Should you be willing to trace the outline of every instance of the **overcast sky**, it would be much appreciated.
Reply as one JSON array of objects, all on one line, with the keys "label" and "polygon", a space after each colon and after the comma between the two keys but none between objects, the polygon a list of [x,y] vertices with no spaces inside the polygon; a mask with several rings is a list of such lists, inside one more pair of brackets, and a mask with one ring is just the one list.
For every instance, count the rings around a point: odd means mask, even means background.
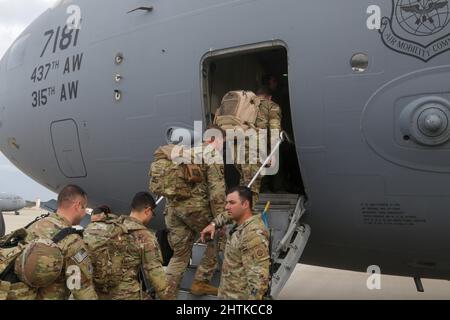
[{"label": "overcast sky", "polygon": [[[37,17],[54,3],[57,0],[0,0],[0,57],[4,56],[3,55],[17,37],[25,28],[29,24]],[[35,182],[17,169],[0,152],[0,192],[4,192],[13,193],[33,201],[38,197],[45,201],[55,198],[55,194],[44,187]]]}]

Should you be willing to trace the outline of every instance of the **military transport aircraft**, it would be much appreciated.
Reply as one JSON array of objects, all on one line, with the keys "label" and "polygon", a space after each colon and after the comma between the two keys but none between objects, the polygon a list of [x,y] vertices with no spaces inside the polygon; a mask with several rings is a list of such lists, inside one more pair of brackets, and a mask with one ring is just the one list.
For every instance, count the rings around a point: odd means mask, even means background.
[{"label": "military transport aircraft", "polygon": [[[67,183],[77,183],[88,192],[91,206],[106,203],[118,211],[126,212],[130,199],[135,192],[147,189],[149,164],[156,147],[173,140],[179,129],[194,131],[194,120],[209,124],[221,97],[231,89],[256,90],[263,75],[277,75],[279,85],[274,98],[282,107],[284,129],[292,138],[293,144],[284,143],[281,151],[284,185],[277,193],[264,192],[260,204],[272,199],[273,208],[269,215],[273,236],[272,255],[276,264],[272,291],[275,297],[287,280],[297,262],[360,271],[377,266],[382,273],[414,277],[419,290],[421,277],[450,279],[450,212],[450,65],[450,6],[448,0],[303,0],[148,0],[142,1],[96,0],[64,0],[46,11],[19,36],[0,62],[0,149],[22,171],[56,193]],[[163,216],[158,215],[154,228],[163,227]]]},{"label": "military transport aircraft", "polygon": [[26,201],[19,196],[14,195],[5,193],[0,193],[0,236],[3,236],[5,232],[5,226],[2,212],[10,212],[8,211],[14,212],[18,215],[18,210],[20,210],[26,206]]}]

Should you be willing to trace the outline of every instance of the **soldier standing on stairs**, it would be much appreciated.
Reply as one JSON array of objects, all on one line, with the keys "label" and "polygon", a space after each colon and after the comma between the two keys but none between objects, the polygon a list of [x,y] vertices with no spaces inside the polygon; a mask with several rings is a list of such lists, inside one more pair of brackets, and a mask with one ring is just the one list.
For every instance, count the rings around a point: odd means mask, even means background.
[{"label": "soldier standing on stairs", "polygon": [[[237,187],[228,191],[226,202],[226,211],[235,223],[229,232],[225,250],[225,254],[222,269],[221,280],[218,295],[220,299],[253,300],[262,300],[268,288],[270,275],[269,233],[262,220],[261,215],[253,215],[252,208],[252,193],[250,189],[246,187]],[[208,234],[213,238],[216,228],[215,224],[211,224],[202,231],[201,236],[203,242]]]},{"label": "soldier standing on stairs", "polygon": [[[202,230],[214,217],[224,214],[225,185],[223,164],[213,162],[200,165],[203,177],[201,182],[195,184],[192,188],[192,194],[191,198],[184,200],[167,199],[165,222],[169,232],[168,237],[169,242],[174,252],[166,271],[168,282],[167,296],[171,299],[177,299],[181,281],[189,263],[194,242],[197,236]],[[217,288],[209,284],[212,278],[217,265],[216,250],[212,240],[208,245],[196,272],[194,281],[191,288],[191,293],[195,295],[217,295]],[[208,148],[206,152],[194,152],[196,157],[201,156],[202,160],[209,155],[214,158],[214,153],[219,153],[221,159],[221,151],[223,147],[223,131],[216,127],[211,127],[219,132],[222,137],[215,137],[207,142],[203,147]]]},{"label": "soldier standing on stairs", "polygon": [[[257,94],[260,99],[259,109],[255,125],[257,129],[265,129],[268,133],[267,142],[268,140],[268,153],[270,153],[270,142],[274,134],[278,136],[282,130],[281,121],[282,123],[282,112],[280,106],[272,100],[272,96],[273,92],[269,86],[263,86],[258,89]],[[282,188],[282,177],[279,171],[276,175],[266,176],[262,183],[262,184],[267,186],[272,192],[275,192]],[[271,163],[271,165],[275,165],[275,163]],[[279,168],[281,171],[281,166]]]}]

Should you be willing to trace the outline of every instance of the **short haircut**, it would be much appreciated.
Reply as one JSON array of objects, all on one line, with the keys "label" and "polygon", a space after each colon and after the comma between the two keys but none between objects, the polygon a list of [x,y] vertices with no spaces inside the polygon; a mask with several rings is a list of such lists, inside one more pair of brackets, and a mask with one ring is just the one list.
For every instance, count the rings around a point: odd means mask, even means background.
[{"label": "short haircut", "polygon": [[260,86],[257,91],[257,95],[262,95],[271,96],[273,94],[269,87],[265,85],[264,86]]},{"label": "short haircut", "polygon": [[149,207],[153,209],[157,206],[154,199],[152,195],[148,192],[138,192],[134,197],[131,204],[131,210],[139,212]]},{"label": "short haircut", "polygon": [[86,198],[87,196],[86,192],[80,187],[76,185],[67,185],[62,189],[58,195],[58,199],[57,201],[58,207],[64,206],[67,202],[74,202],[77,197],[81,197]]},{"label": "short haircut", "polygon": [[110,214],[112,213],[112,209],[107,205],[101,205],[93,210],[92,213],[93,215],[98,214],[104,213],[105,214]]},{"label": "short haircut", "polygon": [[249,207],[250,209],[253,208],[253,196],[252,192],[248,187],[244,186],[238,186],[228,189],[226,194],[228,195],[233,193],[236,192],[238,193],[241,200],[241,202],[248,201],[249,201]]}]

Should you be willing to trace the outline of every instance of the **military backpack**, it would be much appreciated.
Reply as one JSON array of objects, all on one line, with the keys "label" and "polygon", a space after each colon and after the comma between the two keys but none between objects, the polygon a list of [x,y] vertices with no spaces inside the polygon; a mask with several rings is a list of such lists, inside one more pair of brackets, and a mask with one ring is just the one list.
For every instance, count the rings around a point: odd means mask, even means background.
[{"label": "military backpack", "polygon": [[195,183],[201,183],[203,180],[203,174],[199,165],[190,163],[192,158],[191,152],[186,152],[180,155],[174,148],[178,146],[172,145],[167,145],[158,148],[154,154],[154,159],[150,166],[149,175],[150,179],[149,186],[149,191],[158,196],[162,196],[169,199],[184,200],[190,198],[192,188]]},{"label": "military backpack", "polygon": [[116,287],[121,281],[123,274],[122,270],[124,254],[127,250],[127,242],[125,238],[129,232],[123,222],[123,217],[116,217],[112,215],[108,215],[105,219],[91,223],[87,226],[84,232],[84,240],[88,247],[93,267],[93,279],[97,291],[104,293],[108,293],[110,289]]},{"label": "military backpack", "polygon": [[[48,286],[56,280],[60,275],[62,271],[64,263],[63,253],[57,244],[71,234],[81,234],[81,231],[71,228],[65,228],[61,230],[51,239],[37,239],[30,241],[26,241],[28,233],[27,230],[32,224],[49,216],[48,214],[39,217],[25,227],[14,231],[0,239],[0,280],[3,287],[22,282],[32,288],[39,288]],[[0,299],[7,299],[7,290],[0,290]]]},{"label": "military backpack", "polygon": [[260,99],[251,91],[229,91],[223,98],[220,106],[216,113],[214,123],[225,130],[230,129],[241,129],[245,131],[250,128],[253,128],[257,118],[260,103]]}]

